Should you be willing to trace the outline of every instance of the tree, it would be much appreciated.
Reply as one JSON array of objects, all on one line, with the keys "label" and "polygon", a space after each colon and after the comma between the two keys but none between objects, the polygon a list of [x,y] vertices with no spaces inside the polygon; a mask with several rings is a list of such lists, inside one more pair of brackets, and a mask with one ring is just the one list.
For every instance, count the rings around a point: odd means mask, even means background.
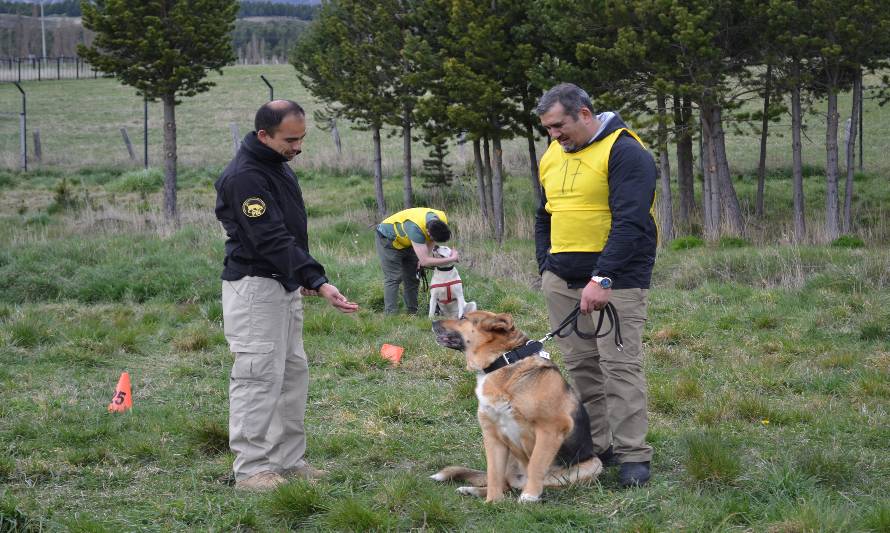
[{"label": "tree", "polygon": [[381,131],[386,124],[401,127],[405,143],[404,202],[407,208],[412,204],[411,165],[410,145],[414,108],[420,89],[413,65],[405,48],[410,44],[414,23],[413,8],[408,0],[390,0],[369,3],[356,0],[333,0],[323,4],[308,32],[294,50],[291,61],[301,82],[316,96],[345,117],[372,131],[374,142],[374,172],[378,214],[381,218],[387,212],[382,182]]},{"label": "tree", "polygon": [[78,53],[96,69],[114,75],[123,83],[136,88],[138,94],[152,101],[162,100],[164,110],[164,157],[165,163],[164,206],[167,219],[175,222],[178,218],[176,202],[177,160],[175,109],[180,97],[189,97],[208,90],[214,85],[205,79],[209,69],[221,73],[221,68],[235,61],[230,39],[239,3],[234,0],[96,0],[82,2],[83,26],[97,33],[90,46],[79,45]]}]

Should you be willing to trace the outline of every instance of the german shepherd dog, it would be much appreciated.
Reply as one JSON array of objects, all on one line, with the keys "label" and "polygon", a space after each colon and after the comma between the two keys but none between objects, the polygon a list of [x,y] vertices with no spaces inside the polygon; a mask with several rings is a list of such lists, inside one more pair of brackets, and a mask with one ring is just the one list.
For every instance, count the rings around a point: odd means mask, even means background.
[{"label": "german shepherd dog", "polygon": [[538,502],[545,487],[559,486],[583,480],[595,479],[602,470],[602,462],[593,452],[588,416],[583,406],[554,363],[539,352],[540,344],[528,344],[535,353],[526,357],[528,337],[515,328],[511,315],[476,310],[459,319],[440,320],[433,323],[437,344],[464,352],[468,370],[477,372],[478,419],[482,430],[486,459],[486,472],[459,466],[447,467],[430,477],[438,481],[458,481],[470,483],[457,489],[461,493],[483,497],[489,502],[501,500],[507,487],[521,489],[520,502]]}]

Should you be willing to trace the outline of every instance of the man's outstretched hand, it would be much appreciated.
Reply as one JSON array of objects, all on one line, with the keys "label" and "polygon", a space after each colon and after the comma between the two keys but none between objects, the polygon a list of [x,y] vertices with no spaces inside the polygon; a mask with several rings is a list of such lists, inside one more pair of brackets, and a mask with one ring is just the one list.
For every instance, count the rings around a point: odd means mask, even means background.
[{"label": "man's outstretched hand", "polygon": [[307,291],[310,292],[315,292],[327,300],[330,305],[339,311],[345,313],[351,313],[356,312],[359,308],[358,304],[348,301],[346,297],[340,293],[340,292],[336,287],[329,283],[324,283],[315,291]]}]

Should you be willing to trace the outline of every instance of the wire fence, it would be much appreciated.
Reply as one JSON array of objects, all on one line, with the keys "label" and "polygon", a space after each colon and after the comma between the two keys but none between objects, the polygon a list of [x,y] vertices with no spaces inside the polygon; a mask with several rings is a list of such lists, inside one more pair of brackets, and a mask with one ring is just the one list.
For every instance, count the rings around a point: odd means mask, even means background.
[{"label": "wire fence", "polygon": [[102,75],[100,71],[93,69],[91,65],[81,58],[76,56],[62,57],[0,57],[0,83],[8,83],[26,81],[36,81],[70,79],[96,78]]}]

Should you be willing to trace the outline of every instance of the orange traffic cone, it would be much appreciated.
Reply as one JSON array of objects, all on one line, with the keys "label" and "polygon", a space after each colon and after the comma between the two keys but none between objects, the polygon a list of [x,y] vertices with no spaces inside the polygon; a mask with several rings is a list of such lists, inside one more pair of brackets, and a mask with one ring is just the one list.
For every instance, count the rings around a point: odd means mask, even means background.
[{"label": "orange traffic cone", "polygon": [[120,377],[112,400],[108,407],[108,412],[124,412],[128,410],[132,407],[132,399],[130,378],[128,372],[123,372]]},{"label": "orange traffic cone", "polygon": [[398,366],[405,348],[397,345],[385,344],[381,345],[381,356],[385,359],[389,360],[394,366]]}]

